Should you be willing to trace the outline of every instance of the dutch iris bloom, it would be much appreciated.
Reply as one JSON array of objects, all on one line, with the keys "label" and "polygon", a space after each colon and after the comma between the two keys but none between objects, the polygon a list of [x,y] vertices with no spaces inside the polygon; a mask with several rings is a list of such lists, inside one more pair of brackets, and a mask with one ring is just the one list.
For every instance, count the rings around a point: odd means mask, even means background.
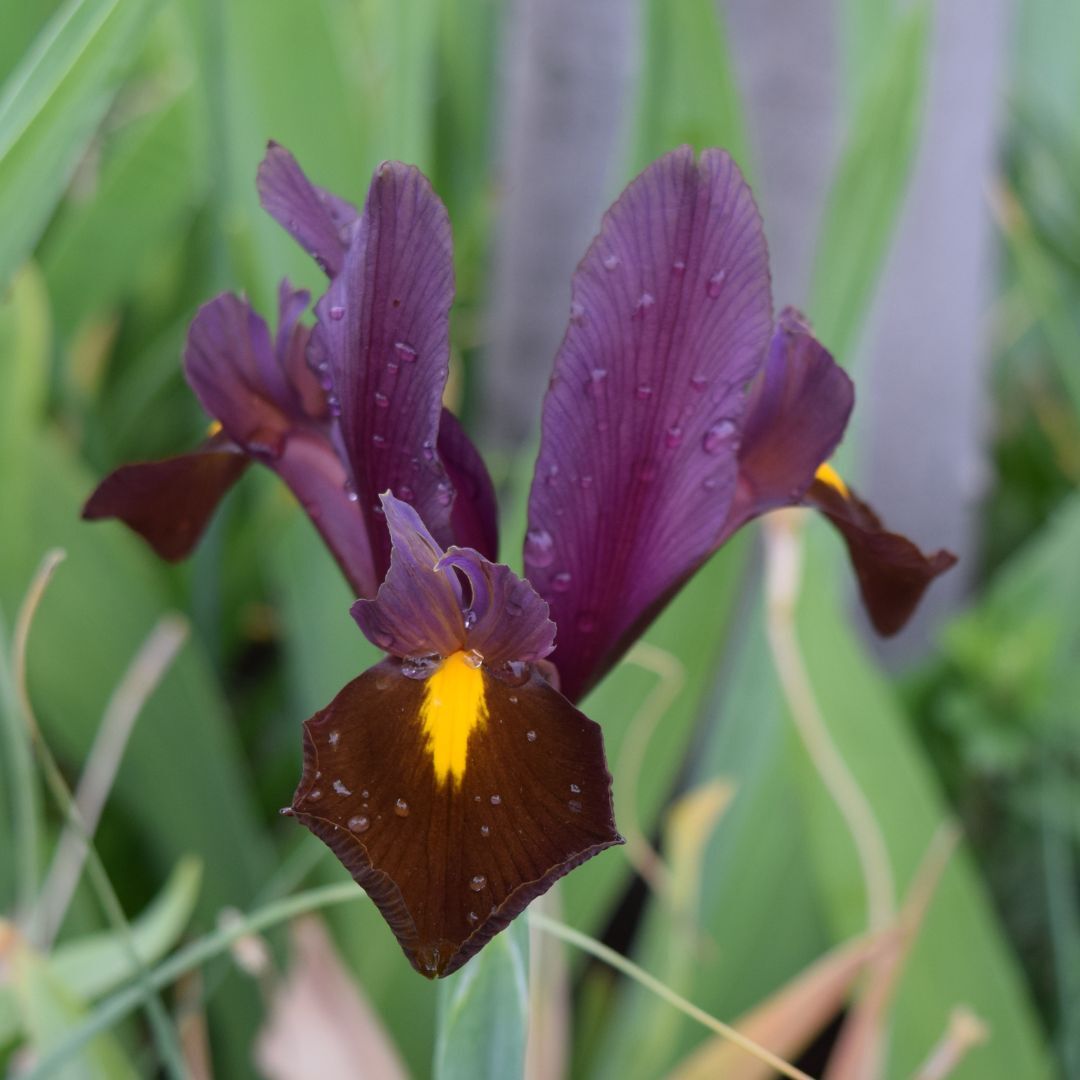
[{"label": "dutch iris bloom", "polygon": [[523,579],[498,562],[494,489],[479,455],[442,401],[449,355],[448,320],[453,294],[449,222],[440,202],[418,170],[390,162],[377,169],[362,213],[309,183],[290,154],[272,144],[258,174],[263,206],[316,258],[331,280],[310,331],[299,323],[308,296],[282,285],[277,336],[237,296],[220,296],[197,313],[184,355],[188,381],[221,429],[192,455],[123,467],[104,480],[87,504],[86,517],[120,517],[169,559],[188,553],[220,497],[254,457],[279,472],[311,517],[359,598],[351,611],[362,632],[386,655],[304,725],[304,768],[289,812],[326,842],[379,907],[412,964],[426,976],[450,974],[564,873],[621,839],[616,831],[600,728],[575,708],[678,590],[737,528],[773,508],[812,505],[834,524],[848,547],[871,621],[885,635],[901,628],[930,582],[955,562],[947,551],[928,556],[883,524],[827,463],[843,434],[853,403],[853,385],[794,309],[773,320],[767,253],[758,211],[738,168],[724,151],[678,149],[649,166],[616,201],[573,277],[570,319],[543,407],[541,443],[528,506]]}]

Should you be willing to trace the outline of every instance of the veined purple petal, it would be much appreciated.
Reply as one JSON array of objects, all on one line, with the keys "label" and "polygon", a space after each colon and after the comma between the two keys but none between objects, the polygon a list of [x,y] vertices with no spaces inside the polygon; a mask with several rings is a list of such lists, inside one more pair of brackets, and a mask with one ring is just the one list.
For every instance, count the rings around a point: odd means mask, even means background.
[{"label": "veined purple petal", "polygon": [[248,458],[221,436],[216,436],[197,451],[157,461],[123,465],[104,478],[84,505],[82,516],[85,520],[119,519],[145,539],[159,556],[169,561],[177,561],[186,557],[197,543],[219,502],[244,472],[248,464]]},{"label": "veined purple petal", "polygon": [[476,656],[487,668],[498,669],[509,663],[538,661],[552,651],[555,627],[548,617],[548,607],[531,586],[504,565],[493,563],[473,549],[454,547],[444,552],[414,508],[387,493],[380,497],[393,547],[390,569],[374,600],[357,600],[351,612],[366,636],[378,647],[399,657],[449,656],[459,650]]},{"label": "veined purple petal", "polygon": [[772,319],[766,248],[758,212],[738,168],[725,152],[709,149],[697,164],[689,147],[661,158],[633,181],[604,218],[602,228],[574,276],[570,320],[544,406],[541,447],[530,497],[524,567],[530,580],[549,604],[559,632],[554,659],[570,700],[578,699],[616,659],[629,633],[657,611],[664,597],[711,553],[726,519],[736,485],[738,432],[747,384],[762,362]]},{"label": "veined purple petal", "polygon": [[852,381],[814,337],[804,316],[789,307],[781,314],[764,367],[750,391],[738,451],[738,486],[724,533],[725,538],[749,520],[772,509],[799,504],[814,479],[817,468],[831,457],[843,435],[855,400]]},{"label": "veined purple petal", "polygon": [[313,257],[328,276],[333,277],[340,272],[348,246],[358,221],[357,211],[351,204],[310,183],[290,152],[271,140],[257,174],[257,185],[262,206]]},{"label": "veined purple petal", "polygon": [[437,445],[438,455],[447,472],[455,493],[450,522],[453,536],[459,545],[475,548],[491,560],[498,557],[498,515],[495,489],[483,459],[454,414],[444,408],[442,412]]},{"label": "veined purple petal", "polygon": [[329,424],[326,404],[301,358],[309,332],[299,324],[299,297],[286,286],[281,293],[282,326],[275,344],[264,321],[239,297],[223,294],[200,309],[190,329],[184,360],[188,380],[206,410],[220,422],[225,435],[250,455],[256,457],[282,477],[311,518],[358,595],[373,595],[381,578],[373,560],[368,535]]},{"label": "veined purple petal", "polygon": [[415,506],[438,540],[449,543],[453,489],[436,451],[449,354],[449,311],[454,296],[450,227],[445,209],[419,170],[396,163],[385,163],[374,175],[361,220],[341,272],[317,306],[320,344],[325,348],[344,448],[380,575],[389,567],[390,541],[379,510],[378,495],[388,489]]}]

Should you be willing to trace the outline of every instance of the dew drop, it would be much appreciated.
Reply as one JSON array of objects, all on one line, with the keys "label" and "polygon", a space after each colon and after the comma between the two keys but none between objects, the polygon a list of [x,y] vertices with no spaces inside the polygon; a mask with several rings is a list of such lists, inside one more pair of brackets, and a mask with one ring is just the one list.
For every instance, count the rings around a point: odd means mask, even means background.
[{"label": "dew drop", "polygon": [[398,798],[395,803],[394,808],[394,813],[398,816],[403,818],[408,816],[409,812],[409,807],[406,801],[402,798]]},{"label": "dew drop", "polygon": [[370,821],[368,817],[364,815],[356,815],[347,820],[347,826],[351,831],[359,833],[365,832],[370,826]]},{"label": "dew drop", "polygon": [[328,310],[328,314],[331,320],[340,321],[345,316],[345,307],[336,305],[330,307]]},{"label": "dew drop", "polygon": [[554,540],[550,533],[543,529],[530,529],[526,535],[524,547],[524,560],[534,566],[540,568],[550,566],[554,559]]},{"label": "dew drop", "polygon": [[400,366],[398,362],[392,359],[387,361],[386,366],[386,370],[389,375],[396,375],[400,368]]},{"label": "dew drop", "polygon": [[480,874],[476,874],[470,879],[469,886],[472,891],[479,892],[483,890],[487,884],[487,880],[485,876]]},{"label": "dew drop", "polygon": [[463,619],[464,627],[466,631],[473,629],[477,621],[477,616],[475,611],[471,607],[463,612]]},{"label": "dew drop", "polygon": [[417,351],[410,345],[402,341],[398,341],[393,345],[394,353],[403,363],[412,363],[416,361],[418,357]]},{"label": "dew drop", "polygon": [[500,805],[502,801],[501,796],[497,794],[493,794],[490,798],[491,805],[496,806]]},{"label": "dew drop", "polygon": [[698,392],[704,392],[708,385],[708,379],[703,374],[694,374],[690,380],[690,384],[693,389]]},{"label": "dew drop", "polygon": [[386,442],[385,436],[375,433],[372,437],[372,443],[377,449],[381,449],[385,448]]},{"label": "dew drop", "polygon": [[714,477],[708,477],[703,480],[702,485],[703,489],[710,492],[715,490],[718,485],[718,480]]},{"label": "dew drop", "polygon": [[581,788],[577,783],[572,783],[569,785],[569,789],[572,794],[581,794]]},{"label": "dew drop", "polygon": [[575,624],[579,632],[588,634],[595,632],[598,626],[598,619],[595,613],[587,611],[577,613]]},{"label": "dew drop", "polygon": [[330,394],[327,397],[327,407],[331,416],[338,417],[341,415],[341,405],[336,395]]},{"label": "dew drop", "polygon": [[390,400],[386,394],[380,391],[375,391],[373,396],[377,407],[383,409],[389,408]]},{"label": "dew drop", "polygon": [[362,799],[367,800],[369,797],[369,790],[364,788],[361,792]]},{"label": "dew drop", "polygon": [[713,299],[718,298],[722,291],[726,277],[726,270],[722,269],[712,275],[709,279],[706,285],[706,292],[708,297]]},{"label": "dew drop", "polygon": [[311,790],[306,797],[306,801],[311,802],[319,801],[322,797],[322,790],[317,788]]},{"label": "dew drop", "polygon": [[508,697],[511,704],[518,704],[518,700],[519,700],[517,696],[512,695]]},{"label": "dew drop", "polygon": [[475,911],[469,911],[467,914],[467,921],[471,924],[475,925],[478,921],[479,917]]},{"label": "dew drop", "polygon": [[645,383],[640,383],[635,390],[635,395],[638,400],[644,401],[650,399],[653,395],[654,391],[652,386]]},{"label": "dew drop", "polygon": [[583,304],[575,300],[570,304],[570,321],[574,324],[580,326],[586,324],[585,309]]},{"label": "dew drop", "polygon": [[435,460],[435,452],[432,442],[429,440],[422,443],[422,455],[425,460],[429,462]]},{"label": "dew drop", "polygon": [[568,801],[568,807],[571,812],[576,813],[582,813],[582,802],[579,800],[573,799]]},{"label": "dew drop", "polygon": [[527,730],[526,735],[527,741],[531,743],[536,741],[537,737],[536,731],[532,730]]},{"label": "dew drop", "polygon": [[730,441],[736,430],[733,422],[725,419],[713,424],[705,433],[702,444],[705,451],[710,454],[718,454],[729,446]]},{"label": "dew drop", "polygon": [[594,481],[591,475],[586,474],[581,476],[579,479],[579,484],[582,489],[588,489],[592,487]]},{"label": "dew drop", "polygon": [[565,593],[570,589],[572,578],[569,572],[564,571],[555,574],[551,580],[551,586],[553,590],[558,593]]},{"label": "dew drop", "polygon": [[605,256],[604,255],[602,262],[605,269],[609,271],[614,271],[620,264],[620,260],[617,254],[611,253]]},{"label": "dew drop", "polygon": [[479,669],[483,663],[483,658],[481,654],[474,650],[469,650],[463,656],[466,665],[474,669]]},{"label": "dew drop", "polygon": [[335,730],[330,732],[328,735],[328,743],[330,747],[336,747],[340,739],[340,732]]},{"label": "dew drop", "polygon": [[632,317],[636,319],[643,318],[647,310],[655,305],[655,299],[653,295],[647,291],[642,293],[636,301]]},{"label": "dew drop", "polygon": [[412,503],[415,499],[415,494],[412,488],[405,485],[398,486],[397,495],[402,501]]},{"label": "dew drop", "polygon": [[560,471],[558,464],[553,463],[548,468],[545,475],[545,484],[548,486],[553,486],[557,481]]},{"label": "dew drop", "polygon": [[349,486],[346,490],[346,497],[349,502],[356,503],[359,501],[359,496],[357,492]]},{"label": "dew drop", "polygon": [[673,275],[680,278],[684,276],[686,271],[686,262],[680,259],[673,262],[671,269]]},{"label": "dew drop", "polygon": [[665,437],[665,443],[668,448],[673,449],[677,448],[683,443],[684,437],[682,429],[677,426],[668,427]]},{"label": "dew drop", "polygon": [[335,779],[332,784],[334,791],[339,795],[348,797],[353,793],[341,779]]},{"label": "dew drop", "polygon": [[427,678],[439,664],[442,658],[437,654],[429,654],[421,656],[409,657],[402,661],[401,672],[406,677],[419,680]]},{"label": "dew drop", "polygon": [[480,833],[482,837],[488,837],[491,831],[489,826],[485,824],[480,826]]},{"label": "dew drop", "polygon": [[442,506],[449,506],[453,498],[453,493],[449,484],[444,481],[440,481],[436,486],[436,501]]}]

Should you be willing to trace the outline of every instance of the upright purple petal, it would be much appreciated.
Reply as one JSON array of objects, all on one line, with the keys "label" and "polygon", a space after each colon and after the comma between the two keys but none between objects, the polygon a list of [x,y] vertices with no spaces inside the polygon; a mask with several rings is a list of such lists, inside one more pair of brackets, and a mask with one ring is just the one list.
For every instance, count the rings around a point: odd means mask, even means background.
[{"label": "upright purple petal", "polygon": [[317,306],[320,341],[325,350],[340,420],[342,442],[372,544],[377,571],[384,573],[390,564],[390,539],[381,515],[377,496],[388,489],[414,506],[439,542],[449,542],[453,490],[436,450],[449,357],[449,315],[454,289],[450,227],[446,211],[419,170],[396,163],[385,163],[374,176],[357,233],[348,252],[343,269]]},{"label": "upright purple petal", "polygon": [[351,204],[310,183],[290,151],[271,141],[257,174],[257,186],[263,208],[313,257],[328,276],[333,277],[339,273],[358,219],[357,212]]},{"label": "upright purple petal", "polygon": [[790,308],[781,313],[765,365],[749,394],[738,453],[738,485],[725,532],[727,536],[747,521],[770,510],[800,503],[814,479],[817,468],[830,458],[843,436],[854,402],[854,388],[851,380],[813,336],[803,315]]},{"label": "upright purple petal", "polygon": [[708,150],[696,164],[692,150],[684,147],[662,158],[633,181],[612,208],[574,277],[570,320],[544,406],[541,447],[530,497],[525,564],[529,579],[550,605],[559,630],[555,659],[565,693],[574,701],[615,661],[629,634],[654,614],[665,597],[711,553],[726,520],[737,482],[736,448],[746,385],[762,362],[772,320],[766,245],[753,197],[732,159],[722,151]]},{"label": "upright purple petal", "polygon": [[498,557],[498,513],[495,489],[483,459],[454,414],[443,408],[437,444],[437,452],[454,489],[454,500],[451,512],[451,531],[458,544],[476,549],[491,560]]},{"label": "upright purple petal", "polygon": [[145,539],[159,556],[169,561],[179,561],[191,552],[221,500],[246,469],[249,460],[224,438],[217,436],[197,451],[158,461],[123,465],[103,479],[83,507],[82,517],[87,520],[118,518]]},{"label": "upright purple petal", "polygon": [[375,568],[365,524],[350,490],[350,479],[334,443],[325,402],[299,358],[309,331],[298,324],[297,297],[286,287],[281,295],[283,327],[275,343],[265,322],[242,299],[227,293],[204,305],[191,325],[184,360],[188,380],[207,412],[220,422],[225,435],[245,451],[276,471],[284,479],[320,532],[357,595],[373,595],[383,574]]}]

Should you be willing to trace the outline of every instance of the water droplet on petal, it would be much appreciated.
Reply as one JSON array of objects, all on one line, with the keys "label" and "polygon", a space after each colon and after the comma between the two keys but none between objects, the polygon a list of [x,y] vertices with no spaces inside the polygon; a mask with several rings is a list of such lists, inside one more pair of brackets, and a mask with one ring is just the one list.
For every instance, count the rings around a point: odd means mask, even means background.
[{"label": "water droplet on petal", "polygon": [[340,739],[340,732],[335,730],[330,732],[327,739],[329,746],[336,747]]},{"label": "water droplet on petal", "polygon": [[530,529],[526,535],[524,547],[524,558],[527,563],[539,568],[550,566],[554,559],[554,540],[550,533],[542,529]]},{"label": "water droplet on petal", "polygon": [[406,502],[412,503],[415,499],[415,494],[412,488],[411,488],[406,485],[400,485],[397,490],[397,497]]},{"label": "water droplet on petal", "polygon": [[579,484],[582,489],[588,489],[592,487],[594,481],[591,475],[586,474],[581,476],[579,479]]},{"label": "water droplet on petal", "polygon": [[328,312],[329,318],[335,321],[339,321],[345,316],[345,307],[336,305],[329,307]]},{"label": "water droplet on petal", "polygon": [[402,661],[401,672],[406,677],[419,680],[427,678],[440,664],[442,658],[437,654],[426,655],[406,658]]},{"label": "water droplet on petal", "polygon": [[581,813],[583,808],[580,800],[573,799],[568,801],[568,807],[571,812],[576,813]]},{"label": "water droplet on petal", "polygon": [[479,917],[475,911],[469,911],[467,914],[467,921],[471,924],[476,924]]},{"label": "water droplet on petal", "polygon": [[364,788],[361,792],[362,799],[367,800],[369,797],[369,790]]},{"label": "water droplet on petal", "polygon": [[668,427],[665,437],[665,443],[668,448],[674,449],[680,446],[683,442],[684,437],[682,429],[677,426]]},{"label": "water droplet on petal", "polygon": [[463,658],[467,666],[478,670],[483,664],[483,658],[481,654],[475,650],[470,650],[465,653]]},{"label": "water droplet on petal", "polygon": [[390,398],[384,393],[379,391],[375,391],[373,396],[377,407],[384,409],[388,408],[390,404]]},{"label": "water droplet on petal", "polygon": [[564,571],[554,575],[551,581],[552,590],[558,593],[565,593],[570,589],[572,578],[569,572]]},{"label": "water droplet on petal", "polygon": [[436,501],[442,506],[449,506],[453,499],[453,492],[449,484],[444,481],[440,481],[436,486]]},{"label": "water droplet on petal", "polygon": [[699,374],[694,374],[690,380],[690,384],[693,389],[698,392],[704,392],[708,385],[708,380],[706,376]]},{"label": "water droplet on petal", "polygon": [[370,826],[370,821],[368,817],[364,815],[356,815],[347,820],[347,826],[351,831],[359,833],[365,832]]},{"label": "water droplet on petal", "polygon": [[375,433],[372,437],[372,443],[377,449],[381,449],[385,448],[386,442],[385,436]]},{"label": "water droplet on petal", "polygon": [[718,485],[718,480],[714,477],[706,477],[702,483],[702,487],[707,491],[714,491]]},{"label": "water droplet on petal", "polygon": [[721,294],[726,277],[726,270],[722,269],[712,275],[709,279],[706,286],[706,292],[709,298],[715,299]]},{"label": "water droplet on petal", "polygon": [[527,730],[526,735],[527,741],[531,743],[536,741],[537,737],[537,734],[535,730]]},{"label": "water droplet on petal", "polygon": [[424,441],[422,445],[422,456],[427,461],[433,461],[435,457],[435,452],[431,441]]},{"label": "water droplet on petal", "polygon": [[680,278],[684,276],[686,271],[686,262],[680,259],[673,262],[671,269],[673,275]]},{"label": "water droplet on petal", "polygon": [[480,833],[482,837],[488,837],[491,831],[489,826],[485,824],[480,826]]},{"label": "water droplet on petal", "polygon": [[497,806],[501,804],[501,796],[497,794],[493,794],[490,798],[490,802],[492,806]]},{"label": "water droplet on petal", "polygon": [[653,295],[647,291],[642,293],[636,302],[632,317],[635,318],[643,318],[647,310],[655,305],[655,299]]},{"label": "water droplet on petal", "polygon": [[472,891],[477,892],[482,891],[485,887],[487,883],[485,875],[477,874],[470,879],[469,886]]},{"label": "water droplet on petal", "polygon": [[652,386],[645,383],[641,383],[636,388],[635,393],[636,399],[644,401],[650,399],[653,395],[654,391]]},{"label": "water droplet on petal", "polygon": [[335,779],[332,786],[337,794],[343,796],[349,796],[353,793],[341,779]]},{"label": "water droplet on petal", "polygon": [[585,314],[585,309],[583,304],[575,300],[570,304],[570,321],[576,325],[584,325],[586,321]]},{"label": "water droplet on petal", "polygon": [[394,813],[398,816],[403,818],[408,816],[409,812],[409,807],[406,801],[402,798],[398,798],[395,803],[394,809]]},{"label": "water droplet on petal", "polygon": [[575,783],[570,783],[569,789],[572,794],[581,794],[581,787]]},{"label": "water droplet on petal", "polygon": [[322,797],[322,790],[317,788],[311,790],[306,797],[306,801],[313,802],[319,801]]},{"label": "water droplet on petal", "polygon": [[604,255],[602,262],[605,269],[609,271],[614,271],[620,264],[620,260],[617,254],[611,253],[605,256]]},{"label": "water droplet on petal", "polygon": [[416,361],[418,356],[417,351],[410,345],[401,341],[397,341],[393,347],[395,355],[404,363],[412,363]]},{"label": "water droplet on petal", "polygon": [[717,454],[728,448],[736,430],[734,423],[726,419],[713,424],[706,432],[702,440],[703,449],[710,454]]},{"label": "water droplet on petal", "polygon": [[579,632],[587,634],[595,632],[598,626],[598,620],[597,616],[594,612],[586,611],[578,613],[575,620],[575,624]]},{"label": "water droplet on petal", "polygon": [[545,474],[544,481],[547,486],[553,486],[557,481],[560,471],[558,464],[552,463],[547,469]]}]

